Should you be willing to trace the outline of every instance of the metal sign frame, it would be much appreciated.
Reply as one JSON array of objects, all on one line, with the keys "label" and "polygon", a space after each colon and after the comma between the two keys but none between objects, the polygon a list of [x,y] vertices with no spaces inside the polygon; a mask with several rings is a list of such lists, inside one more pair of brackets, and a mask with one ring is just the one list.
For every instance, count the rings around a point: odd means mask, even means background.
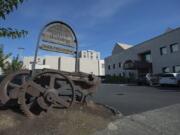
[{"label": "metal sign frame", "polygon": [[[67,27],[72,33],[75,39],[74,38],[75,46],[75,72],[79,72],[79,67],[78,52],[78,43],[77,38],[74,31],[73,30],[69,25],[61,21],[55,21],[51,22],[44,26],[41,30],[38,36],[38,38],[36,48],[34,57],[34,61],[32,65],[32,76],[35,72],[35,64],[36,66],[38,52],[40,48],[40,42],[43,40],[41,40],[43,32],[50,26],[54,24],[61,24]],[[46,51],[48,51],[47,49]],[[63,53],[62,51],[61,53]]]}]

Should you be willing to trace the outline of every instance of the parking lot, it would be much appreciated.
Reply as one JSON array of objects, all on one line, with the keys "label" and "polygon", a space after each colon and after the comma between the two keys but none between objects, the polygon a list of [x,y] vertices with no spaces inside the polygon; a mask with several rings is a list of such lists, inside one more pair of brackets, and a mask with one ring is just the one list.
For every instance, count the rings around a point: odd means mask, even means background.
[{"label": "parking lot", "polygon": [[139,86],[130,86],[119,84],[102,84],[97,92],[94,96],[93,99],[97,102],[112,106],[120,111],[125,115],[128,115],[136,113],[140,113],[146,111],[155,109],[163,107],[174,104],[180,103],[180,88],[176,87],[159,87]]}]

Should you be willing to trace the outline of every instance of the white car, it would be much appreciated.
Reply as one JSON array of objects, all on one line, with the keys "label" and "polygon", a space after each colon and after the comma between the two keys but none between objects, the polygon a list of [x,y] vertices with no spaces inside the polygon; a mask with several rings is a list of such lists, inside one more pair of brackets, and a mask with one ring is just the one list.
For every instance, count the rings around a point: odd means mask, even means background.
[{"label": "white car", "polygon": [[166,85],[179,85],[180,87],[180,73],[163,73],[165,74],[161,74],[159,79],[159,83],[161,86]]}]

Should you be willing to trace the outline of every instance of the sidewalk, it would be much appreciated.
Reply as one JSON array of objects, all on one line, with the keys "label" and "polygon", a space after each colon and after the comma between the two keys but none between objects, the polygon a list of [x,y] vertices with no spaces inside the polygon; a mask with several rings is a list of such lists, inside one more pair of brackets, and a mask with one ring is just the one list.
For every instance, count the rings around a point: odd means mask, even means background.
[{"label": "sidewalk", "polygon": [[129,116],[123,117],[109,124],[107,128],[101,131],[96,132],[94,135],[180,135],[180,104],[177,104],[163,108],[145,112],[140,114],[131,115]]}]

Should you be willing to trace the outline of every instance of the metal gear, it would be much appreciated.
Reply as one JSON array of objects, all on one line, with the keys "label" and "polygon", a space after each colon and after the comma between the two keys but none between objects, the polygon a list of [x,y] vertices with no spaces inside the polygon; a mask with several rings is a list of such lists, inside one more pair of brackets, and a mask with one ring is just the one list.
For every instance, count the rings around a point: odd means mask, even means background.
[{"label": "metal gear", "polygon": [[19,93],[18,102],[22,111],[27,117],[32,118],[35,116],[40,114],[41,112],[46,111],[51,107],[66,108],[70,107],[74,101],[74,86],[72,81],[66,76],[60,73],[58,73],[52,70],[48,71],[44,71],[40,73],[35,76],[30,80],[21,88],[21,92]]},{"label": "metal gear", "polygon": [[5,105],[10,99],[16,99],[17,97],[17,91],[18,91],[20,86],[27,81],[28,76],[29,78],[30,72],[29,70],[21,70],[16,72],[15,72],[8,75],[4,78],[0,85],[0,99],[1,103]]}]

